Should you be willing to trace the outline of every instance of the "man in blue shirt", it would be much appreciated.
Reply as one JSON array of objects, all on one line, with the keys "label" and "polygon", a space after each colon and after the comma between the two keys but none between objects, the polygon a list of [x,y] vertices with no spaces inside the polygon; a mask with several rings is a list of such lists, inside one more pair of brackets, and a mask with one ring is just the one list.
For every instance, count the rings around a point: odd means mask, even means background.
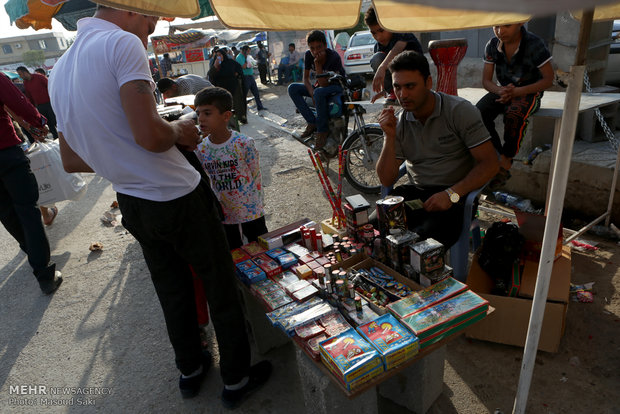
[{"label": "man in blue shirt", "polygon": [[[315,30],[308,33],[306,40],[309,48],[304,57],[304,64],[303,83],[293,83],[288,88],[289,95],[308,124],[301,137],[305,138],[311,136],[316,130],[315,145],[315,151],[323,148],[327,142],[329,117],[329,99],[333,96],[342,93],[342,87],[338,85],[329,85],[328,78],[318,78],[313,85],[310,80],[310,70],[314,71],[316,75],[331,71],[346,76],[340,56],[334,51],[328,48],[325,35],[322,31]],[[312,97],[316,108],[316,117],[305,101],[305,97]]]},{"label": "man in blue shirt", "polygon": [[244,87],[245,91],[243,95],[245,99],[247,91],[251,91],[255,99],[258,112],[266,109],[263,105],[260,98],[258,88],[254,76],[253,65],[252,63],[253,59],[250,55],[250,48],[248,45],[244,45],[241,50],[241,52],[237,55],[236,60],[243,68],[244,82]]}]

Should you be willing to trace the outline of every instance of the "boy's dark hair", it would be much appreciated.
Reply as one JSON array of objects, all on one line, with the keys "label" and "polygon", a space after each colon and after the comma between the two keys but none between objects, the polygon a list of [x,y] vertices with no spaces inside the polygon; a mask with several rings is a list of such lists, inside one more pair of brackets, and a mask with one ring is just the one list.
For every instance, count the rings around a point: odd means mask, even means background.
[{"label": "boy's dark hair", "polygon": [[296,48],[295,43],[289,43],[289,45],[287,46],[295,48],[295,46]]},{"label": "boy's dark hair", "polygon": [[40,73],[38,74],[46,75],[46,71],[42,68],[39,68],[35,69],[35,72]]},{"label": "boy's dark hair", "polygon": [[313,30],[308,33],[306,39],[307,43],[316,42],[320,42],[326,45],[327,43],[325,35],[322,31],[318,30]]},{"label": "boy's dark hair", "polygon": [[157,83],[157,87],[161,93],[164,93],[172,87],[175,83],[175,81],[169,78],[161,78]]},{"label": "boy's dark hair", "polygon": [[168,53],[164,53],[163,56],[163,58],[169,58],[169,54]]},{"label": "boy's dark hair", "polygon": [[244,45],[243,47],[242,45],[241,51],[250,50],[250,46],[248,45]]},{"label": "boy's dark hair", "polygon": [[16,71],[19,72],[29,72],[27,68],[24,66],[20,66],[16,68]]},{"label": "boy's dark hair", "polygon": [[430,75],[429,65],[426,57],[414,51],[404,51],[397,55],[388,66],[389,71],[393,73],[404,70],[419,71],[424,79],[425,81]]},{"label": "boy's dark hair", "polygon": [[378,21],[376,13],[374,7],[370,7],[366,12],[364,16],[364,20],[367,26],[376,25],[378,25]]},{"label": "boy's dark hair", "polygon": [[220,113],[228,111],[232,111],[233,103],[232,95],[227,90],[220,87],[207,87],[198,92],[195,96],[194,106],[197,107],[201,105],[212,105],[216,107]]}]

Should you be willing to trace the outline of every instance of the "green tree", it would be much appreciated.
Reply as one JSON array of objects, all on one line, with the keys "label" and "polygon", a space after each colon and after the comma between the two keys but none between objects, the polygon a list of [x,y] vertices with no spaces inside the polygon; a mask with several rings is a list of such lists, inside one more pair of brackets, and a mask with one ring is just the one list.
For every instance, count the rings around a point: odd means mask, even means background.
[{"label": "green tree", "polygon": [[22,54],[22,58],[25,65],[29,67],[36,68],[43,66],[45,61],[45,55],[43,50],[30,50],[26,51]]}]

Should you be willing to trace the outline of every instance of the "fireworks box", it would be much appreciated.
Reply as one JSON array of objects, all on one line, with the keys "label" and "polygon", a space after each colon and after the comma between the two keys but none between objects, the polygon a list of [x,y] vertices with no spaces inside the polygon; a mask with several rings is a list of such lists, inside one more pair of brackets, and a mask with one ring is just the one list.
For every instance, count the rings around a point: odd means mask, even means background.
[{"label": "fireworks box", "polygon": [[282,268],[283,269],[288,269],[297,264],[298,260],[294,254],[290,253],[284,253],[284,254],[277,256],[277,258],[276,259]]},{"label": "fireworks box", "polygon": [[319,344],[319,348],[322,361],[349,391],[351,391],[367,382],[384,371],[383,364],[378,352],[353,329],[350,329]]},{"label": "fireworks box", "polygon": [[269,279],[266,279],[259,282],[252,284],[250,289],[253,294],[263,301],[270,311],[278,308],[292,302],[293,301],[286,293],[283,288],[273,281]]},{"label": "fireworks box", "polygon": [[404,264],[410,263],[410,246],[418,241],[420,237],[414,232],[407,230],[399,232],[395,232],[386,237],[387,251],[387,256],[393,269],[402,272]]},{"label": "fireworks box", "polygon": [[259,268],[265,272],[268,277],[270,277],[282,272],[282,269],[278,262],[271,258],[266,254],[260,254],[253,257],[252,260]]},{"label": "fireworks box", "polygon": [[433,272],[425,274],[419,274],[419,280],[420,284],[424,287],[428,287],[437,283],[447,278],[454,277],[453,268],[445,264],[444,267]]},{"label": "fireworks box", "polygon": [[470,325],[486,316],[489,304],[488,301],[469,290],[402,319],[403,324],[409,329],[419,338],[421,349],[444,338]]},{"label": "fireworks box", "polygon": [[301,240],[302,236],[299,228],[303,226],[308,227],[315,227],[316,223],[306,218],[302,219],[290,224],[259,236],[258,243],[264,248],[270,250],[279,247]]},{"label": "fireworks box", "polygon": [[412,295],[387,305],[389,311],[401,320],[413,314],[421,311],[440,302],[467,290],[467,286],[451,277],[443,280],[422,290],[416,292]]},{"label": "fireworks box", "polygon": [[345,331],[351,328],[350,324],[344,318],[341,313],[335,310],[334,311],[326,315],[319,319],[319,323],[325,328],[325,333],[327,337],[331,337],[336,336]]},{"label": "fireworks box", "polygon": [[410,263],[414,270],[420,274],[420,275],[430,273],[439,269],[442,269],[444,265],[445,248],[441,243],[431,238],[426,239],[426,240],[415,243],[410,246]]},{"label": "fireworks box", "polygon": [[257,242],[254,241],[240,247],[246,252],[246,253],[252,257],[266,252],[267,249],[264,248],[260,246]]},{"label": "fireworks box", "polygon": [[231,254],[233,261],[235,264],[246,261],[251,259],[251,256],[241,248],[236,248],[231,251]]},{"label": "fireworks box", "polygon": [[252,284],[266,279],[267,275],[251,260],[247,260],[236,264],[236,268],[238,276],[244,283],[248,284]]},{"label": "fireworks box", "polygon": [[285,271],[281,273],[273,276],[271,278],[275,282],[279,284],[282,288],[285,288],[291,284],[297,282],[299,279],[295,274],[290,271]]},{"label": "fireworks box", "polygon": [[419,345],[418,338],[409,331],[395,318],[390,314],[386,314],[370,322],[360,326],[357,329],[362,336],[375,347],[381,356],[386,371],[399,365],[408,360],[417,354],[419,349]]},{"label": "fireworks box", "polygon": [[267,255],[273,259],[277,259],[278,256],[282,255],[287,253],[287,251],[281,248],[273,248],[275,249],[268,250],[266,253]]}]

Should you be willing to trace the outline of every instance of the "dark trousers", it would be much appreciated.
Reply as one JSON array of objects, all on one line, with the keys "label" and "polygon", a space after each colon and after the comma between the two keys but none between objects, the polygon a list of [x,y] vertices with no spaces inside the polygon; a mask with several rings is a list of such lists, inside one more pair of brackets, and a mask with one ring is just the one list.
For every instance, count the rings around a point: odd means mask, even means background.
[{"label": "dark trousers", "polygon": [[263,85],[267,84],[268,83],[267,76],[268,69],[267,68],[267,64],[265,63],[258,63],[258,68],[260,80]]},{"label": "dark trousers", "polygon": [[251,91],[255,99],[258,111],[264,108],[260,99],[258,88],[255,79],[253,75],[244,75],[244,83],[246,94],[245,92],[244,97],[247,96],[247,91]]},{"label": "dark trousers", "polygon": [[[452,205],[449,210],[437,212],[429,212],[423,209],[418,209],[414,210],[405,204],[406,219],[408,228],[416,233],[423,239],[431,237],[444,245],[447,250],[450,247],[458,240],[463,222],[464,206],[464,195],[459,202]],[[405,201],[420,199],[424,202],[434,194],[446,189],[443,187],[436,187],[420,188],[410,184],[406,184],[393,189],[390,195],[399,196],[404,197]]]},{"label": "dark trousers", "polygon": [[[525,135],[529,117],[539,109],[543,93],[541,92],[514,98],[507,104],[496,102],[499,96],[492,93],[488,93],[480,99],[476,106],[480,112],[484,123],[491,136],[492,142],[498,152],[508,158],[513,158],[518,152],[522,140]],[[495,119],[499,114],[503,114],[504,132],[504,144],[502,145],[499,135],[495,128]]]},{"label": "dark trousers", "polygon": [[[387,55],[386,53],[382,52],[377,52],[372,56],[370,61],[370,65],[374,72],[375,73]],[[384,89],[387,93],[391,93],[393,88],[392,83],[392,79],[391,72],[387,69],[385,73],[384,84]]]},{"label": "dark trousers", "polygon": [[21,249],[27,254],[28,260],[39,283],[50,281],[54,278],[55,270],[55,264],[50,261],[50,246],[43,226],[40,210],[36,207],[39,195],[36,179],[30,168],[30,164],[22,149],[18,145],[0,150],[0,220],[6,229],[19,244]]},{"label": "dark trousers", "polygon": [[55,114],[52,108],[51,103],[46,103],[40,104],[36,106],[37,110],[47,119],[47,124],[50,131],[55,139],[59,138],[58,137],[58,133],[56,127],[57,123]]},{"label": "dark trousers", "polygon": [[192,277],[189,264],[202,280],[219,347],[220,359],[220,372],[225,385],[237,384],[249,372],[250,358],[250,349],[245,328],[245,321],[237,293],[233,263],[216,205],[215,197],[206,183],[202,183],[192,192],[185,196],[166,202],[155,202],[119,193],[117,198],[123,217],[123,224],[139,242],[164,314],[169,338],[174,349],[177,367],[185,376],[198,369],[201,363],[201,345]]},{"label": "dark trousers", "polygon": [[243,79],[238,79],[234,81],[237,82],[237,86],[234,91],[230,91],[233,97],[233,106],[235,115],[239,121],[243,123],[247,123],[247,103],[246,99],[247,93]]},{"label": "dark trousers", "polygon": [[242,237],[245,236],[248,240],[248,242],[257,241],[259,236],[268,232],[264,216],[257,219],[239,224],[224,224],[224,226],[229,246],[231,250],[242,246],[243,242]]}]

